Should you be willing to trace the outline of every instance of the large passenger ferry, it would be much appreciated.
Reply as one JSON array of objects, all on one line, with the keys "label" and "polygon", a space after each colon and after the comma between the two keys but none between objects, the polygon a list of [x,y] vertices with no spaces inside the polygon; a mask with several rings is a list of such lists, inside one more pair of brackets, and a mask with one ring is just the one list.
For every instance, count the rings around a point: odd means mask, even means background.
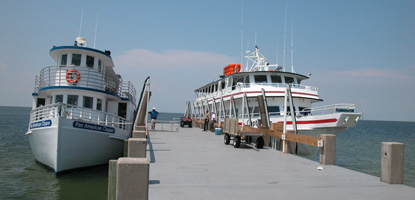
[{"label": "large passenger ferry", "polygon": [[[339,132],[355,126],[359,120],[361,113],[355,113],[355,104],[339,104],[317,107],[312,107],[312,103],[323,102],[318,93],[319,89],[313,86],[305,85],[304,82],[311,76],[295,73],[293,69],[289,72],[277,65],[270,65],[265,57],[259,52],[259,48],[255,46],[255,51],[251,53],[247,50],[247,62],[244,70],[240,64],[231,64],[225,67],[220,79],[209,83],[195,90],[196,97],[193,103],[194,112],[197,117],[203,117],[207,110],[217,113],[218,121],[223,123],[225,118],[238,118],[238,125],[243,126],[248,125],[254,127],[259,126],[260,112],[257,96],[264,95],[267,103],[267,111],[269,119],[271,123],[285,123],[287,131],[292,131],[296,128],[299,134],[318,136],[321,134],[335,134]],[[294,115],[291,115],[291,109],[287,104],[287,90],[289,90],[292,96],[293,108]],[[298,154],[314,154],[308,148],[303,149],[299,148]],[[294,124],[291,116],[295,116],[295,122]],[[283,110],[287,107],[287,111]]]},{"label": "large passenger ferry", "polygon": [[36,160],[50,167],[56,172],[72,169],[108,163],[108,160],[122,156],[124,139],[128,139],[131,133],[134,116],[136,96],[136,89],[130,81],[124,81],[119,74],[114,73],[114,64],[109,50],[102,51],[87,47],[85,38],[77,37],[73,46],[53,46],[49,53],[57,65],[46,67],[40,70],[40,74],[36,76],[33,97],[33,103],[27,135],[29,139],[31,148]]}]

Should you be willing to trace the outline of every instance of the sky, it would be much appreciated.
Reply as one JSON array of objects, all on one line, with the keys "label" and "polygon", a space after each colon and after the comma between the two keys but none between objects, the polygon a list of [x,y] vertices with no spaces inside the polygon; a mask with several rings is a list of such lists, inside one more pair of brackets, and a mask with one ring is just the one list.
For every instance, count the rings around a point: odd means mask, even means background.
[{"label": "sky", "polygon": [[295,72],[312,76],[301,84],[318,87],[320,97],[325,101],[314,106],[320,106],[338,103],[356,103],[356,111],[363,112],[363,120],[415,121],[415,0],[367,0],[363,1],[299,0],[290,1],[268,0],[169,0],[99,1],[76,1],[60,0],[46,1],[0,0],[0,106],[31,106],[35,75],[44,67],[56,65],[48,53],[52,46],[71,45],[79,34],[87,39],[87,46],[102,50],[110,50],[115,64],[115,72],[121,74],[123,80],[131,80],[140,94],[145,78],[150,76],[152,95],[150,107],[156,107],[159,112],[184,112],[186,101],[194,101],[194,90],[218,78],[227,64],[241,62],[241,50],[253,50],[256,44],[271,64],[276,63],[278,53],[278,64],[283,65],[284,24],[286,20],[286,44],[285,67],[291,66],[291,41],[293,41],[293,61]]}]

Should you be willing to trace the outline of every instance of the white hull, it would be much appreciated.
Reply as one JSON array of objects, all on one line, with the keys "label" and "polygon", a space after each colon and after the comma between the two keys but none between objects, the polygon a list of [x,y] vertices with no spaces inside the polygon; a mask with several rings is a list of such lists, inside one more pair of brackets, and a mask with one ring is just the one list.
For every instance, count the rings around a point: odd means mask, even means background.
[{"label": "white hull", "polygon": [[128,137],[128,131],[115,128],[115,133],[105,133],[101,131],[80,129],[74,127],[75,120],[63,118],[51,118],[52,126],[32,129],[27,133],[32,151],[36,159],[40,162],[50,167],[56,172],[85,167],[106,164],[111,159],[116,159],[122,156],[123,152],[123,139],[116,139],[110,136],[119,135],[119,131],[123,131],[123,137]]}]

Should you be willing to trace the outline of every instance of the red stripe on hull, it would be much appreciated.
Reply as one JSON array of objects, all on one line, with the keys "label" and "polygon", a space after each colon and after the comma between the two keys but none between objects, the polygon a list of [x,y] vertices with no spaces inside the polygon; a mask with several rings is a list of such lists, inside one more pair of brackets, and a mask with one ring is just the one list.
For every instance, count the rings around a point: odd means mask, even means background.
[{"label": "red stripe on hull", "polygon": [[[330,123],[336,122],[339,121],[335,118],[331,118],[331,119],[313,120],[303,121],[296,121],[297,124],[315,124]],[[287,124],[292,124],[292,121],[287,121]],[[283,121],[278,121],[280,122],[276,122],[279,123],[283,123]]]}]

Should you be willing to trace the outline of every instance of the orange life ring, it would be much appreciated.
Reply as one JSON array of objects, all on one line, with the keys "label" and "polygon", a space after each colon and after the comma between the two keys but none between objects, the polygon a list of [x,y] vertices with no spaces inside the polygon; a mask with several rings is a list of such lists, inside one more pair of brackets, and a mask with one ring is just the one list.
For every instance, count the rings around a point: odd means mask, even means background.
[{"label": "orange life ring", "polygon": [[73,69],[69,70],[68,70],[66,74],[66,79],[68,83],[78,83],[78,82],[80,79],[80,73],[76,70],[71,70]]}]

